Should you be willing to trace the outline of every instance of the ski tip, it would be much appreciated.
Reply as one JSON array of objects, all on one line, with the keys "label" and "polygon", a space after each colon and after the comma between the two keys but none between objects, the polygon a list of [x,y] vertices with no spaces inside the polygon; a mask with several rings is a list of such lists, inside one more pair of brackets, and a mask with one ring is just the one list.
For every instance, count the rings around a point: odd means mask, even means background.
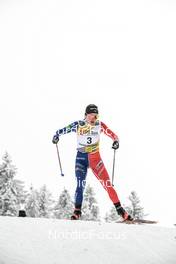
[{"label": "ski tip", "polygon": [[62,176],[64,176],[63,172],[61,175]]}]

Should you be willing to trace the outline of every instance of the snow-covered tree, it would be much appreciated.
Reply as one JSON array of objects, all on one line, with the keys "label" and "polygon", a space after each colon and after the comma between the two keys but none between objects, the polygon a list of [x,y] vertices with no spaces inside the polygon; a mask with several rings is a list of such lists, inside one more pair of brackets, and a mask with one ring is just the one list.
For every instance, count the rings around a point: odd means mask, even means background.
[{"label": "snow-covered tree", "polygon": [[16,216],[17,214],[20,201],[25,195],[24,186],[23,182],[15,179],[16,174],[17,170],[15,166],[12,163],[12,161],[8,153],[6,152],[2,159],[3,159],[2,165],[1,163],[0,166],[0,215],[3,215]]},{"label": "snow-covered tree", "polygon": [[142,219],[144,216],[144,209],[145,208],[141,207],[140,202],[141,204],[140,199],[135,191],[132,191],[129,196],[130,197],[128,197],[131,203],[130,206],[126,207],[126,209],[133,218],[138,219]]},{"label": "snow-covered tree", "polygon": [[47,189],[46,185],[43,185],[40,189],[38,195],[39,211],[39,217],[43,217],[48,218],[51,216],[52,205],[53,201],[51,197],[52,196],[50,192]]},{"label": "snow-covered tree", "polygon": [[99,215],[99,207],[98,207],[93,188],[89,185],[88,185],[85,191],[84,196],[82,211],[82,219],[85,220],[99,221],[100,220]]},{"label": "snow-covered tree", "polygon": [[55,207],[54,208],[54,217],[60,219],[69,219],[73,211],[74,205],[73,207],[73,202],[71,201],[71,197],[67,189],[64,188],[64,189],[60,195]]},{"label": "snow-covered tree", "polygon": [[104,218],[106,222],[115,222],[121,219],[121,218],[117,213],[117,211],[114,205],[110,210],[110,211],[106,213],[105,218]]},{"label": "snow-covered tree", "polygon": [[[123,206],[126,211],[134,218],[137,219],[143,219],[144,215],[144,209],[140,204],[140,200],[136,192],[134,191],[132,191],[129,196],[128,199],[130,200],[130,204],[128,206],[124,205]],[[110,211],[107,214],[106,212],[105,218],[104,218],[106,222],[114,222],[120,220],[121,217],[118,215],[116,210],[115,207],[112,207]]]},{"label": "snow-covered tree", "polygon": [[39,207],[39,195],[38,191],[33,188],[33,186],[30,187],[30,192],[27,197],[25,209],[26,209],[27,216],[32,217],[39,217],[40,214],[39,209],[40,205]]},{"label": "snow-covered tree", "polygon": [[14,186],[16,190],[16,194],[18,203],[19,205],[20,203],[25,201],[27,197],[27,191],[25,189],[25,185],[23,181],[16,179],[14,179],[13,184],[13,188]]}]

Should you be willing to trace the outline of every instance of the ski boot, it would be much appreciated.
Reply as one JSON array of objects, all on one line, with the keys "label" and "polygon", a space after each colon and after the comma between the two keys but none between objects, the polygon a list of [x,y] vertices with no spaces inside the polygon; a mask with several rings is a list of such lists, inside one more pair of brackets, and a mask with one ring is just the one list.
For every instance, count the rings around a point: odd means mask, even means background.
[{"label": "ski boot", "polygon": [[75,209],[71,217],[71,220],[79,220],[81,216],[81,209],[79,208],[75,208]]},{"label": "ski boot", "polygon": [[119,215],[125,220],[123,221],[130,221],[128,222],[133,221],[133,218],[130,216],[132,215],[129,215],[121,205],[119,201],[118,203],[116,203],[114,204],[118,214]]}]

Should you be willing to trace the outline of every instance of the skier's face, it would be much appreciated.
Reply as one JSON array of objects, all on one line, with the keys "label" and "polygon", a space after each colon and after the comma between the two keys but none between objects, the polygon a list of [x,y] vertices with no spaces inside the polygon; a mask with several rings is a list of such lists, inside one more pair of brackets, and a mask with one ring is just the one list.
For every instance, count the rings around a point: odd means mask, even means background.
[{"label": "skier's face", "polygon": [[86,121],[91,124],[93,125],[93,123],[94,125],[98,117],[98,115],[94,113],[89,113],[91,114],[87,114],[86,117]]}]

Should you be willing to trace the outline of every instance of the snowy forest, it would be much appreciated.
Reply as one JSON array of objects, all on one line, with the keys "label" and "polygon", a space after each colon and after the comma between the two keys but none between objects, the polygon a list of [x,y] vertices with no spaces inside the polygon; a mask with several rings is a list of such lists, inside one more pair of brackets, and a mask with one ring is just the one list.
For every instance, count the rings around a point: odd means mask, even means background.
[{"label": "snowy forest", "polygon": [[[5,216],[19,216],[19,211],[21,210],[25,211],[27,217],[49,218],[64,219],[70,219],[71,214],[74,209],[74,203],[72,200],[68,190],[64,188],[62,192],[58,196],[57,200],[53,199],[52,194],[48,189],[46,185],[42,185],[40,189],[35,189],[32,185],[28,191],[25,188],[25,184],[23,181],[16,179],[17,173],[17,169],[13,163],[10,155],[6,152],[2,158],[2,160],[0,163],[0,215]],[[101,221],[99,206],[93,189],[89,184],[85,190],[82,211],[82,215],[81,219],[89,221]],[[125,209],[135,218],[144,218],[144,209],[141,205],[140,199],[135,191],[131,191],[131,192],[128,198],[128,203],[131,205],[125,206],[124,204]],[[103,218],[105,222],[113,222],[119,220],[115,207],[112,207],[106,214]]]}]

